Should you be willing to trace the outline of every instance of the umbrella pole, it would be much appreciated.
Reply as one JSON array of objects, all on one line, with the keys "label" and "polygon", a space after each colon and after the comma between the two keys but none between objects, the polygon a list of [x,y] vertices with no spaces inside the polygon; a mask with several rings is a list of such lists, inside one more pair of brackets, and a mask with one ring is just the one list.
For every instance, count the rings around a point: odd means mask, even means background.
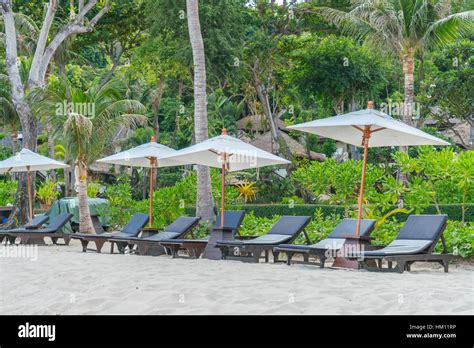
[{"label": "umbrella pole", "polygon": [[221,174],[221,228],[225,227],[224,226],[224,222],[225,202],[225,176],[226,160],[227,156],[224,152],[223,156],[223,160]]},{"label": "umbrella pole", "polygon": [[359,192],[358,203],[358,210],[356,230],[356,236],[360,236],[361,219],[362,213],[363,198],[365,181],[366,168],[368,152],[368,145],[369,139],[371,135],[370,126],[365,126],[363,136],[363,140],[364,150],[362,166],[361,183]]},{"label": "umbrella pole", "polygon": [[[150,169],[150,180],[149,178],[150,184],[150,190],[149,209],[149,225],[150,229],[152,227],[153,219],[152,213],[153,211],[153,186],[154,168],[152,167]],[[153,160],[152,164],[153,166],[154,161]]]},{"label": "umbrella pole", "polygon": [[29,220],[30,224],[32,224],[33,214],[32,194],[31,185],[31,181],[30,168],[31,167],[27,166],[27,189],[29,204]]}]

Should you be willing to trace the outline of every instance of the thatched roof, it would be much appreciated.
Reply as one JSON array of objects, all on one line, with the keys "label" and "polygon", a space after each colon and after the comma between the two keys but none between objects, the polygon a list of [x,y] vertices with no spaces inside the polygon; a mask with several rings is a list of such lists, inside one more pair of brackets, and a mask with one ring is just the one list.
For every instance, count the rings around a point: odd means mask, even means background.
[{"label": "thatched roof", "polygon": [[[293,155],[299,157],[308,158],[308,154],[305,147],[301,144],[292,138],[287,134],[283,132],[280,132],[281,135],[286,142],[290,150]],[[272,139],[271,134],[272,133],[268,132],[258,136],[250,142],[250,144],[268,152],[272,152]],[[322,154],[311,151],[309,158],[312,160],[318,160],[323,161],[327,157],[323,154]]]},{"label": "thatched roof", "polygon": [[[266,119],[264,115],[251,115],[243,118],[236,122],[237,129],[246,131],[261,132],[267,132],[270,128]],[[280,119],[276,119],[276,124],[279,129],[283,131],[288,132],[288,130],[284,121]]]},{"label": "thatched roof", "polygon": [[268,130],[268,123],[264,116],[262,115],[251,115],[243,118],[236,122],[236,125],[239,130],[251,131],[256,132],[264,132]]}]

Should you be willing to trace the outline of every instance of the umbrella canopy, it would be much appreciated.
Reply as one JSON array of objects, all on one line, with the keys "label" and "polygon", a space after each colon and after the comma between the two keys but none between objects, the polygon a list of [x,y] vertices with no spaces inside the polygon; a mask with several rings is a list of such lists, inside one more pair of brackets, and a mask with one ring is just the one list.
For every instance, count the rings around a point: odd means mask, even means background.
[{"label": "umbrella canopy", "polygon": [[133,148],[96,161],[96,162],[128,166],[150,168],[150,187],[149,224],[151,228],[153,220],[152,217],[153,195],[154,177],[154,170],[159,167],[180,166],[184,163],[169,159],[165,159],[165,157],[171,156],[177,152],[177,151],[164,145],[156,143],[155,139],[153,136],[150,142]]},{"label": "umbrella canopy", "polygon": [[23,149],[14,156],[0,162],[0,173],[2,174],[8,172],[27,172],[27,185],[29,204],[29,218],[31,223],[33,216],[33,199],[31,187],[31,178],[30,173],[33,171],[37,171],[50,170],[64,168],[68,168],[69,166],[63,163],[41,155],[27,149]]},{"label": "umbrella canopy", "polygon": [[164,159],[164,157],[174,155],[177,151],[164,145],[156,143],[153,137],[151,142],[133,148],[98,160],[95,162],[127,166],[150,168],[167,167],[171,166],[182,165],[182,163],[169,159]]},{"label": "umbrella canopy", "polygon": [[[357,146],[363,146],[362,141],[362,133],[366,126],[370,127],[371,135],[368,147],[401,146],[434,145],[450,145],[447,142],[408,125],[400,121],[394,119],[390,116],[380,111],[373,109],[371,103],[367,109],[336,116],[313,121],[287,127],[287,128],[315,134],[333,139]],[[379,129],[384,132],[378,132]]]},{"label": "umbrella canopy", "polygon": [[39,171],[56,169],[63,168],[68,168],[69,166],[63,163],[41,155],[27,149],[23,149],[12,157],[0,162],[0,173],[2,174],[8,172],[18,172]]},{"label": "umbrella canopy", "polygon": [[226,171],[236,171],[273,165],[287,164],[292,163],[287,160],[260,149],[233,137],[227,135],[225,127],[220,135],[176,152],[169,159],[182,162],[182,164],[198,164],[222,169],[221,176],[221,227],[224,227],[225,177]]},{"label": "umbrella canopy", "polygon": [[273,165],[286,164],[291,163],[287,160],[260,149],[234,137],[228,136],[224,128],[223,134],[178,151],[169,158],[175,161],[179,161],[185,164],[196,164],[219,168],[225,163],[227,171],[236,171]]},{"label": "umbrella canopy", "polygon": [[357,222],[356,235],[360,236],[360,226],[365,178],[368,147],[399,146],[428,145],[450,145],[449,143],[399,121],[384,113],[373,109],[373,102],[369,100],[367,109],[328,118],[313,121],[287,127],[287,128],[315,134],[344,142],[352,145],[364,147],[364,154],[362,168],[361,182],[358,201],[358,217]]}]

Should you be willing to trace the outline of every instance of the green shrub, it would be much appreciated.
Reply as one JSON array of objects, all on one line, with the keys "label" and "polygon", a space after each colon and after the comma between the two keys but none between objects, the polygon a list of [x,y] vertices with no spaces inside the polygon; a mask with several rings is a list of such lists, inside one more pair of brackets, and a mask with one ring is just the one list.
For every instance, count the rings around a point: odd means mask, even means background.
[{"label": "green shrub", "polygon": [[[447,248],[448,252],[453,254],[458,255],[464,258],[474,256],[474,222],[463,223],[459,221],[448,221],[447,227],[444,233]],[[442,252],[442,245],[440,241],[436,248],[436,252]]]},{"label": "green shrub", "polygon": [[13,204],[15,199],[16,189],[17,191],[18,182],[13,180],[9,180],[7,181],[0,181],[0,206],[6,206],[9,204]]},{"label": "green shrub", "polygon": [[49,205],[51,205],[56,198],[58,197],[59,193],[56,189],[56,184],[52,181],[48,179],[45,182],[41,184],[36,193],[37,198],[44,204]]},{"label": "green shrub", "polygon": [[99,193],[100,189],[100,184],[97,182],[91,182],[87,184],[87,196],[90,198],[96,198]]}]

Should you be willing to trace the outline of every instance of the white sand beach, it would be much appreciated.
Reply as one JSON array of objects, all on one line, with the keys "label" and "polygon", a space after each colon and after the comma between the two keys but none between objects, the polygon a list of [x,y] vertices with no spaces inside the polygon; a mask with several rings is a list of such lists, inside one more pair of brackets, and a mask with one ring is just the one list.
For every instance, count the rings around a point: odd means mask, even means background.
[{"label": "white sand beach", "polygon": [[156,257],[131,255],[82,253],[79,241],[72,241],[70,246],[50,246],[38,247],[37,260],[13,257],[0,257],[0,314],[242,314],[452,314],[474,314],[474,265],[465,263],[451,265],[449,273],[445,274],[439,266],[424,264],[414,265],[413,271],[401,274],[371,273],[366,271],[323,269],[314,266],[275,264],[251,264],[234,261],[219,261],[184,259],[172,259],[167,256]]}]

